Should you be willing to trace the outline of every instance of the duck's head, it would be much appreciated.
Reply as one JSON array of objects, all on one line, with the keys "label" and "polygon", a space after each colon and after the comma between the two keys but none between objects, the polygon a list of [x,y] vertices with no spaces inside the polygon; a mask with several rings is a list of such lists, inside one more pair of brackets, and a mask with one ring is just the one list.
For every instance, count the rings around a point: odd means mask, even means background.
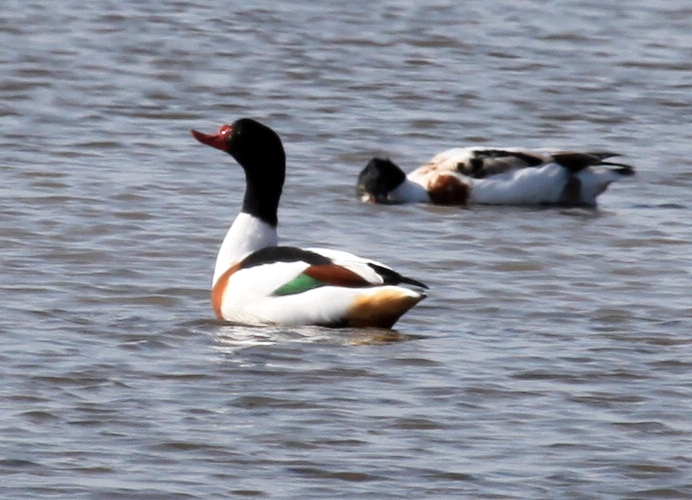
[{"label": "duck's head", "polygon": [[357,195],[363,202],[370,203],[392,203],[389,196],[391,192],[402,184],[406,180],[406,176],[402,169],[388,159],[376,158],[371,159],[359,175],[356,188]]},{"label": "duck's head", "polygon": [[225,124],[220,127],[216,134],[207,134],[192,130],[192,135],[200,142],[231,154],[244,169],[259,170],[266,174],[276,175],[278,171],[285,170],[285,154],[281,139],[275,131],[258,121],[248,118],[242,118],[229,125]]},{"label": "duck's head", "polygon": [[259,216],[276,226],[276,212],[285,178],[285,154],[281,139],[275,131],[259,122],[249,118],[242,118],[229,125],[223,124],[215,134],[206,134],[191,129],[192,136],[200,142],[230,154],[244,170],[246,175],[246,189],[243,210]]}]

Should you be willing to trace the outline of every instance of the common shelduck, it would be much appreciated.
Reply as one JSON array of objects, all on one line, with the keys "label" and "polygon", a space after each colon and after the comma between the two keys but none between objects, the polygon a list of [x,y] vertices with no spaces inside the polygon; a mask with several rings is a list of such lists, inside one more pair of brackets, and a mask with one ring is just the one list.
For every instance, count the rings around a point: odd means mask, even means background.
[{"label": "common shelduck", "polygon": [[428,162],[407,175],[389,159],[373,158],[361,172],[357,184],[357,195],[362,201],[372,203],[429,203],[449,205],[485,204],[500,205],[519,205],[546,204],[595,206],[597,197],[604,192],[610,183],[635,174],[631,166],[606,160],[617,154],[606,152],[580,152],[538,149],[468,147],[450,149],[431,158]]},{"label": "common shelduck", "polygon": [[246,184],[242,207],[223,240],[217,258],[213,276],[211,297],[213,310],[219,319],[242,324],[314,325],[391,328],[402,315],[424,298],[427,286],[419,281],[403,276],[385,265],[342,251],[317,248],[304,249],[288,246],[278,246],[277,212],[285,176],[285,152],[279,136],[270,128],[252,119],[243,118],[230,125],[222,125],[216,134],[204,134],[192,129],[192,135],[200,142],[229,153],[245,171]]}]

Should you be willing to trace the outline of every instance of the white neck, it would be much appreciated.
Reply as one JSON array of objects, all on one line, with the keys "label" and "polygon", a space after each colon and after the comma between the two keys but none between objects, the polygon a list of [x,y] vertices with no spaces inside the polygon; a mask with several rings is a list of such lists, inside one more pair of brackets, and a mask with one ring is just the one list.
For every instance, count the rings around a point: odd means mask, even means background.
[{"label": "white neck", "polygon": [[214,285],[220,276],[231,267],[253,252],[266,247],[278,245],[278,235],[275,227],[245,212],[240,212],[234,221],[223,240],[218,253],[213,276],[212,285]]},{"label": "white neck", "polygon": [[403,183],[389,193],[388,200],[393,203],[425,203],[430,201],[429,195],[423,186],[418,181],[407,178]]}]

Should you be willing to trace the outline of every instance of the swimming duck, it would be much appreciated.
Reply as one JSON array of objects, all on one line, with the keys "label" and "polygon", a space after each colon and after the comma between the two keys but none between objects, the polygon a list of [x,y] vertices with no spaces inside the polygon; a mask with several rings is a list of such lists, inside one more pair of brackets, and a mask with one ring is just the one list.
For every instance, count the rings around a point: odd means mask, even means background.
[{"label": "swimming duck", "polygon": [[501,205],[519,205],[546,204],[595,206],[597,197],[604,192],[612,182],[634,175],[634,170],[631,166],[606,160],[617,154],[609,152],[576,152],[545,149],[495,148],[469,147],[465,148],[452,148],[433,157],[425,164],[407,175],[389,159],[373,158],[360,173],[357,185],[357,195],[363,202],[378,203],[428,203],[448,205],[486,204]]},{"label": "swimming duck", "polygon": [[192,135],[200,142],[229,153],[244,170],[246,182],[242,208],[223,239],[217,256],[212,282],[211,300],[213,309],[218,319],[243,324],[313,325],[391,328],[402,315],[424,298],[427,286],[419,281],[404,276],[379,262],[359,257],[345,251],[317,248],[301,248],[278,245],[277,212],[285,177],[285,154],[281,139],[272,129],[252,119],[243,118],[230,125],[222,125],[214,135],[191,130]]}]

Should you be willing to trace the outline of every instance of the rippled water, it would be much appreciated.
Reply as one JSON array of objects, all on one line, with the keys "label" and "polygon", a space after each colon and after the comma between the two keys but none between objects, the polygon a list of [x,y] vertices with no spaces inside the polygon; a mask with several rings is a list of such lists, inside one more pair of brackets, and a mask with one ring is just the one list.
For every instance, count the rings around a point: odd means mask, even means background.
[{"label": "rippled water", "polygon": [[[0,110],[4,132],[0,137],[2,278],[0,423],[0,495],[4,498],[174,499],[261,498],[692,498],[692,299],[691,189],[692,9],[675,2],[514,1],[256,2],[249,6],[181,1],[10,2],[0,20]],[[276,128],[285,140],[290,166],[280,216],[284,243],[342,248],[384,261],[431,285],[430,297],[401,320],[395,332],[296,328],[246,328],[213,321],[207,293],[217,245],[239,206],[243,179],[231,159],[194,143],[188,129],[212,130],[241,116],[254,116]],[[639,170],[636,178],[610,187],[597,210],[572,210],[361,206],[354,197],[355,175],[372,154],[387,154],[410,170],[441,149],[464,144],[577,147],[617,150]]]}]

